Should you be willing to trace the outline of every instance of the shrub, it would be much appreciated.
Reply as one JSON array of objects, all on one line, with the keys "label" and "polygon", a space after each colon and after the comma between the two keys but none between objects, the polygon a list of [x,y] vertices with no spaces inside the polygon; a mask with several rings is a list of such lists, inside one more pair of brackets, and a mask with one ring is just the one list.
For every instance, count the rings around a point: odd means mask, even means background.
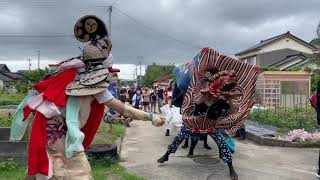
[{"label": "shrub", "polygon": [[23,100],[26,95],[27,94],[21,93],[12,94],[6,93],[0,93],[0,105],[17,105]]},{"label": "shrub", "polygon": [[0,163],[0,171],[11,171],[17,169],[18,166],[16,162],[11,159],[9,159],[9,160],[1,162]]},{"label": "shrub", "polygon": [[251,112],[250,113],[248,118],[251,120],[260,122],[265,124],[269,124],[279,128],[291,130],[296,129],[304,129],[308,131],[314,131],[316,127],[316,114],[313,108],[278,108],[276,109],[263,110]]},{"label": "shrub", "polygon": [[0,116],[0,127],[11,127],[12,119],[12,117],[4,116]]}]

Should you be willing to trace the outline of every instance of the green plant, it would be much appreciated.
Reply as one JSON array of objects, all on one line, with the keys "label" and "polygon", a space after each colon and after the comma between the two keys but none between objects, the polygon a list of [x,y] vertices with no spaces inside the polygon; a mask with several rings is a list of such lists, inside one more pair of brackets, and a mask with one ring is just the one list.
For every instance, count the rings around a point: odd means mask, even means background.
[{"label": "green plant", "polygon": [[315,120],[316,115],[314,109],[310,108],[303,108],[298,107],[294,108],[281,108],[265,110],[258,110],[251,112],[250,113],[248,119],[259,122],[265,124],[269,124],[282,129],[291,130],[296,129],[300,129],[304,128],[308,131],[314,131],[316,127],[316,118]]},{"label": "green plant", "polygon": [[292,67],[288,69],[286,70],[288,71],[303,71],[303,68],[299,67]]},{"label": "green plant", "polygon": [[22,93],[11,94],[7,93],[0,93],[0,105],[17,105],[25,98],[26,94]]},{"label": "green plant", "polygon": [[25,78],[29,80],[33,83],[37,82],[45,78],[50,72],[49,68],[44,68],[46,69],[41,69],[28,71],[22,74]]},{"label": "green plant", "polygon": [[153,65],[148,66],[146,73],[145,78],[142,83],[143,86],[152,87],[154,81],[159,79],[161,76],[166,75],[172,74],[172,72],[175,66],[174,65],[174,64],[169,65],[165,66],[161,66],[156,64],[156,63],[151,64]]},{"label": "green plant", "polygon": [[98,130],[94,140],[93,143],[94,144],[114,144],[116,140],[124,134],[124,128],[122,124],[118,122],[112,122],[112,130],[110,129],[110,125],[102,121],[102,122]]},{"label": "green plant", "polygon": [[313,73],[311,76],[311,90],[314,91],[315,91],[317,87],[318,81],[320,81],[320,74],[316,73]]},{"label": "green plant", "polygon": [[271,67],[261,67],[261,70],[262,72],[267,71],[280,71],[280,69],[279,68]]},{"label": "green plant", "polygon": [[11,118],[7,116],[1,116],[0,119],[0,127],[11,127],[12,117]]},{"label": "green plant", "polygon": [[16,162],[12,159],[8,159],[8,160],[1,162],[0,163],[0,171],[10,171],[15,170],[18,166]]},{"label": "green plant", "polygon": [[17,89],[19,93],[25,94],[28,93],[29,90],[32,89],[32,85],[30,84],[22,84],[18,83],[17,85],[16,83],[16,89]]},{"label": "green plant", "polygon": [[143,178],[138,177],[134,175],[128,173],[124,167],[120,166],[116,160],[109,158],[96,159],[94,158],[89,158],[89,161],[92,168],[93,174],[93,178],[98,180],[109,179],[109,178],[112,179],[112,178],[122,180],[143,180]]}]

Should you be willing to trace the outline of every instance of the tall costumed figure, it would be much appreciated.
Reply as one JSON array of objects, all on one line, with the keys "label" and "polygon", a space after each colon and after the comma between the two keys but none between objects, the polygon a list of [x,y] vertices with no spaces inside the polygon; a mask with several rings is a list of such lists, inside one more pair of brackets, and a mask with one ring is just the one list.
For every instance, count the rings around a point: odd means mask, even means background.
[{"label": "tall costumed figure", "polygon": [[[138,110],[126,105],[114,97],[108,90],[110,79],[117,70],[112,68],[112,63],[111,52],[112,44],[105,25],[97,16],[89,15],[81,18],[75,23],[74,32],[76,39],[85,44],[80,56],[63,61],[59,64],[59,68],[58,72],[35,84],[34,87],[35,91],[30,94],[21,102],[15,114],[11,130],[10,141],[18,141],[22,139],[26,130],[28,123],[31,127],[28,161],[28,175],[36,179],[48,179],[89,180],[93,179],[90,165],[84,152],[84,149],[88,148],[92,142],[98,129],[104,114],[104,107],[106,106],[124,116],[132,119],[139,120],[151,121],[154,126],[159,126],[164,123],[164,119],[157,115]],[[32,121],[28,117],[31,113],[35,116]]]}]

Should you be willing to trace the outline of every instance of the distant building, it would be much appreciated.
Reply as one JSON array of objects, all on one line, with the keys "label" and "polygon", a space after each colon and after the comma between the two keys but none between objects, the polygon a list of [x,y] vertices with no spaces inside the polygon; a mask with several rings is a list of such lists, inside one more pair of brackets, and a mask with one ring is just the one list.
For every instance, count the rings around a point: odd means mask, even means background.
[{"label": "distant building", "polygon": [[7,90],[9,89],[11,85],[13,85],[17,83],[21,83],[26,81],[26,79],[21,75],[16,73],[12,73],[6,65],[7,64],[0,64],[0,90]]},{"label": "distant building", "polygon": [[261,40],[260,43],[253,46],[236,54],[238,58],[248,63],[253,65],[257,65],[261,67],[271,67],[278,68],[281,70],[286,70],[295,67],[309,67],[313,65],[308,57],[318,51],[318,48],[312,44],[305,41],[293,35],[288,31],[288,32],[265,40]]},{"label": "distant building", "polygon": [[268,71],[261,73],[257,82],[255,97],[256,103],[261,104],[267,107],[290,107],[300,105],[306,105],[310,96],[311,88],[310,89],[311,81],[309,72],[293,72],[287,71],[293,68],[303,68],[307,67],[313,69],[318,67],[310,60],[310,56],[318,52],[319,51],[318,47],[314,46],[313,43],[309,43],[293,35],[289,31],[285,33],[265,40],[262,40],[257,44],[236,54],[237,57],[241,60],[252,65],[256,65],[262,67],[278,68],[281,71]]},{"label": "distant building", "polygon": [[171,74],[167,75],[162,76],[158,79],[153,82],[153,86],[156,87],[154,86],[159,86],[159,87],[164,89],[168,87],[169,83],[173,78],[173,75]]},{"label": "distant building", "polygon": [[47,65],[49,66],[50,71],[57,71],[59,66],[59,64],[51,64]]}]

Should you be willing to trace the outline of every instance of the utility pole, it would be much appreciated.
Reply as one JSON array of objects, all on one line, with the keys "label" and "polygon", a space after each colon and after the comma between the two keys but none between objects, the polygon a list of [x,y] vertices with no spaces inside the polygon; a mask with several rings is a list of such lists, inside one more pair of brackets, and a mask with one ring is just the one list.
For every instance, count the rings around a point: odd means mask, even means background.
[{"label": "utility pole", "polygon": [[108,37],[111,38],[111,20],[112,10],[112,6],[111,4],[108,8],[108,14],[109,18],[108,21],[109,19],[109,23],[108,26],[109,24],[108,30],[108,34],[109,32]]},{"label": "utility pole", "polygon": [[38,71],[40,68],[40,50],[37,50],[38,54]]},{"label": "utility pole", "polygon": [[142,79],[142,63],[143,62],[139,61],[140,68],[140,72],[139,81],[141,85]]},{"label": "utility pole", "polygon": [[139,61],[140,71],[139,75],[140,73],[139,80],[139,84],[141,84],[142,80],[141,76],[142,74],[142,64],[141,59],[143,59],[143,56],[138,56],[137,58]]},{"label": "utility pole", "polygon": [[29,58],[27,59],[28,63],[29,71],[31,70],[31,59]]},{"label": "utility pole", "polygon": [[135,80],[138,86],[138,77],[137,79],[138,75],[137,65],[136,64],[135,73]]}]

